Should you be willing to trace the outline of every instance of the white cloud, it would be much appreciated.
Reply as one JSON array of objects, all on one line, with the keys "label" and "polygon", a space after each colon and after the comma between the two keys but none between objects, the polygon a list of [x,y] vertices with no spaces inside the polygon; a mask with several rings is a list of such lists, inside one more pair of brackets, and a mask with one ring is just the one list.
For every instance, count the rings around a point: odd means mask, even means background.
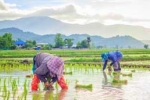
[{"label": "white cloud", "polygon": [[3,10],[7,10],[8,8],[8,7],[4,2],[3,0],[0,0],[0,11]]},{"label": "white cloud", "polygon": [[[47,6],[44,6],[44,1],[43,2],[41,5],[42,6],[36,6],[35,8],[36,2],[33,1],[27,4],[30,6],[27,8],[22,9],[16,8],[20,6],[19,5],[14,3],[13,4],[7,3],[2,0],[0,0],[0,20],[9,19],[13,19],[25,16],[40,16],[38,15],[46,16],[50,16],[50,17],[58,19],[64,22],[84,24],[92,22],[98,22],[106,24],[111,24],[124,23],[132,25],[140,25],[150,27],[150,24],[148,24],[150,20],[150,16],[149,12],[150,6],[149,8],[150,1],[148,0],[101,0],[72,0],[70,1],[66,0],[62,0],[56,1],[57,0],[50,1],[50,7],[47,0],[45,5]],[[38,5],[42,2],[41,1],[37,1]],[[25,1],[21,4],[20,4],[22,7],[25,2]],[[29,4],[34,4],[35,2],[35,5],[31,5]]]}]

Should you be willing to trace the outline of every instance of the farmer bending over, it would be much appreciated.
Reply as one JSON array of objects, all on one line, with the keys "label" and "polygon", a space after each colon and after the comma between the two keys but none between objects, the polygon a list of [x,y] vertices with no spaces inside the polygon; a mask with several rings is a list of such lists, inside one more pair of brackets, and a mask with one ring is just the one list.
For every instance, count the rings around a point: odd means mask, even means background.
[{"label": "farmer bending over", "polygon": [[53,88],[53,84],[57,81],[59,85],[62,89],[68,89],[68,87],[65,81],[63,76],[64,64],[63,60],[59,57],[46,53],[38,53],[37,55],[33,57],[33,66],[32,70],[34,74],[31,85],[31,90],[33,91],[37,91],[38,89],[38,84],[41,82],[39,81],[44,82],[45,88],[47,90],[51,90],[49,89]]},{"label": "farmer bending over", "polygon": [[114,71],[121,71],[120,63],[119,63],[123,56],[121,52],[117,50],[118,51],[113,52],[109,52],[101,54],[102,60],[104,62],[103,67],[103,71],[106,69],[107,63],[110,59],[111,62],[110,65],[111,67],[113,64]]}]

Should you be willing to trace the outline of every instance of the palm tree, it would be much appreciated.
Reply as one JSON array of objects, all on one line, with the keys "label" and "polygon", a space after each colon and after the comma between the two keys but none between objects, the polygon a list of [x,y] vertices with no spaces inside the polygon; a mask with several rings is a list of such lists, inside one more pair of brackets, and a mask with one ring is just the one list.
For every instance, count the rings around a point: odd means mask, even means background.
[{"label": "palm tree", "polygon": [[89,37],[87,37],[88,47],[89,49],[90,47],[91,38]]}]

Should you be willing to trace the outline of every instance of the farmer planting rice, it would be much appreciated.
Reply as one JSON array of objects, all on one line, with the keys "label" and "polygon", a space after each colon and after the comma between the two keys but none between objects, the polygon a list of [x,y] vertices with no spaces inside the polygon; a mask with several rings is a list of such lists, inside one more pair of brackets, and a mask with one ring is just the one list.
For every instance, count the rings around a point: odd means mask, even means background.
[{"label": "farmer planting rice", "polygon": [[117,50],[118,51],[104,53],[101,54],[102,61],[104,62],[103,67],[103,72],[105,70],[107,65],[108,61],[111,61],[110,66],[112,66],[113,64],[114,71],[121,71],[120,63],[119,63],[123,56],[121,52]]},{"label": "farmer planting rice", "polygon": [[45,89],[48,90],[53,89],[53,84],[57,81],[59,85],[62,89],[68,89],[68,87],[65,81],[63,76],[64,64],[63,60],[59,57],[46,53],[38,53],[37,55],[33,57],[33,66],[32,70],[34,74],[31,85],[31,90],[33,91],[37,91],[38,89],[38,85],[40,82],[40,81],[44,83]]}]

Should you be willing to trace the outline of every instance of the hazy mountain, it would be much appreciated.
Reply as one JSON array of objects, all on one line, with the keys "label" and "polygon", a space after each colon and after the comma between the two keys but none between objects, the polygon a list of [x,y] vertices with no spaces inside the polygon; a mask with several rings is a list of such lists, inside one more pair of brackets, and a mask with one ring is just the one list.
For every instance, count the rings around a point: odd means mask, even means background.
[{"label": "hazy mountain", "polygon": [[150,47],[150,40],[143,40],[141,41],[145,44],[148,44]]},{"label": "hazy mountain", "polygon": [[[104,38],[100,36],[91,36],[87,34],[71,34],[73,35],[65,36],[67,35],[62,35],[63,40],[64,39],[68,38],[75,39],[73,40],[74,44],[76,44],[80,41],[81,42],[83,40],[87,39],[87,37],[90,37],[91,39],[91,43],[94,43],[95,46],[99,46],[114,47],[118,47],[127,48],[131,47],[138,48],[143,48],[144,46],[144,44],[140,41],[130,36],[117,36],[109,38]],[[54,44],[55,34],[43,35],[39,35],[32,32],[25,32],[19,29],[15,28],[6,28],[4,29],[0,29],[0,35],[4,35],[2,34],[9,32],[7,33],[12,33],[12,36],[14,40],[19,39],[17,38],[24,40],[24,41],[29,40],[36,40],[38,44],[39,43],[49,43]]]},{"label": "hazy mountain", "polygon": [[62,23],[61,21],[57,20],[47,17],[28,17],[26,18],[22,18],[15,20],[10,20],[0,21],[0,26],[1,30],[3,28],[15,27],[25,31],[28,31],[33,32],[39,34],[47,34],[60,32],[60,30],[65,29],[66,26],[67,28],[68,24]]},{"label": "hazy mountain", "polygon": [[31,32],[25,32],[19,29],[15,28],[3,28],[5,29],[0,29],[0,35],[4,35],[6,33],[12,33],[12,38],[15,40],[19,38],[19,39],[26,40],[34,39],[36,37],[37,38],[41,36]]},{"label": "hazy mountain", "polygon": [[[119,35],[123,36],[125,34],[131,36],[135,38],[134,36],[135,36],[141,39],[138,40],[143,40],[142,36],[143,37],[146,37],[144,36],[150,37],[150,29],[138,26],[123,25],[117,24],[119,25],[111,25],[107,26],[99,23],[92,23],[84,25],[74,24],[72,24],[64,23],[58,20],[48,17],[41,16],[39,17],[32,17],[22,18],[14,20],[10,20],[0,21],[0,29],[6,28],[15,27],[24,31],[34,32],[34,33],[43,35],[48,34],[54,34],[59,33],[72,35],[70,34],[97,34],[100,36],[106,37],[110,37],[114,36]],[[110,35],[112,36],[109,36]]]}]

